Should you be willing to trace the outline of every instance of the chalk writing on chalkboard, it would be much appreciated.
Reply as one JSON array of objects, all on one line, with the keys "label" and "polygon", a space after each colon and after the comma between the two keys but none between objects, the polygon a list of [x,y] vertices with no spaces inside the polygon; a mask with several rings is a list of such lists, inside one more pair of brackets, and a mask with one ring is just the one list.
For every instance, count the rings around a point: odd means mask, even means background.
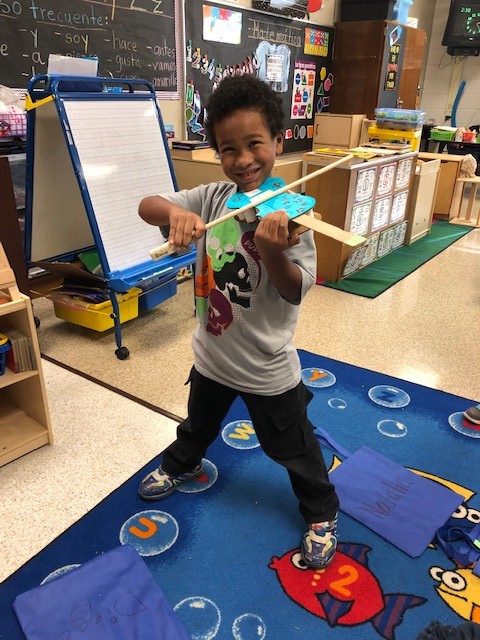
[{"label": "chalk writing on chalkboard", "polygon": [[178,72],[181,44],[177,35],[181,30],[179,0],[1,0],[0,5],[0,80],[2,84],[16,88],[24,88],[30,78],[37,74],[47,73],[48,55],[52,53],[73,57],[97,56],[99,60],[99,75],[105,77],[146,79],[156,90],[169,95],[159,97],[179,98]]}]

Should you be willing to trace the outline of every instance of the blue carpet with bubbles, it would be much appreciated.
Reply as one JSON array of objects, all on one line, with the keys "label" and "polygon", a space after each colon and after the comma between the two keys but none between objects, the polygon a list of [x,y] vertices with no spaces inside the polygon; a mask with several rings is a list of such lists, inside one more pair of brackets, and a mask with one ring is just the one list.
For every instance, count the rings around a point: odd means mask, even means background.
[{"label": "blue carpet with bubbles", "polygon": [[[203,474],[163,501],[146,503],[137,496],[137,486],[144,475],[161,461],[154,459],[0,586],[0,639],[16,640],[24,637],[11,606],[15,596],[65,572],[120,544],[131,544],[138,550],[193,640],[317,640],[373,639],[412,640],[433,620],[455,625],[468,620],[480,620],[480,579],[468,568],[459,568],[433,545],[413,559],[343,512],[339,517],[339,548],[333,564],[324,572],[305,568],[297,552],[304,527],[285,470],[268,459],[260,449],[243,403],[237,400],[230,412],[221,435],[210,449]],[[451,522],[470,524],[480,521],[478,458],[480,450],[480,429],[470,429],[461,414],[473,401],[305,352],[300,352],[305,380],[315,395],[308,409],[313,424],[326,430],[350,452],[366,445],[397,462],[460,492],[464,500]],[[64,634],[58,637],[45,636],[45,640],[86,640],[96,638],[94,616],[79,626],[67,621]],[[328,469],[335,463],[333,451],[323,448]]]}]

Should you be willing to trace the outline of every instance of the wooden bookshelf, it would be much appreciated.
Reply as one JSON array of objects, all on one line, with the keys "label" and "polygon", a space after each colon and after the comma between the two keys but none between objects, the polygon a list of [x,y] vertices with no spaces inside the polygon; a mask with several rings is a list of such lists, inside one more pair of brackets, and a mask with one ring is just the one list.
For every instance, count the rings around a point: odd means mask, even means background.
[{"label": "wooden bookshelf", "polygon": [[37,335],[30,298],[19,292],[13,272],[9,265],[4,249],[0,243],[0,292],[11,300],[0,304],[0,333],[8,335],[8,330],[17,329],[30,338],[35,364],[35,369],[19,373],[15,373],[6,367],[0,378],[0,467],[42,446],[53,442],[53,438],[49,414]]}]

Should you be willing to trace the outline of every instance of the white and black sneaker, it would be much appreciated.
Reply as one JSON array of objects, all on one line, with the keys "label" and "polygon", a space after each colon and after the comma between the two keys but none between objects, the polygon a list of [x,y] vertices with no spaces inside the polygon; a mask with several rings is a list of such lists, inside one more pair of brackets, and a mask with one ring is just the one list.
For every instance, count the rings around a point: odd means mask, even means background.
[{"label": "white and black sneaker", "polygon": [[146,500],[156,500],[161,499],[171,494],[178,486],[199,476],[203,471],[203,463],[199,463],[192,471],[176,476],[169,475],[160,467],[149,473],[142,481],[138,490],[140,497]]}]

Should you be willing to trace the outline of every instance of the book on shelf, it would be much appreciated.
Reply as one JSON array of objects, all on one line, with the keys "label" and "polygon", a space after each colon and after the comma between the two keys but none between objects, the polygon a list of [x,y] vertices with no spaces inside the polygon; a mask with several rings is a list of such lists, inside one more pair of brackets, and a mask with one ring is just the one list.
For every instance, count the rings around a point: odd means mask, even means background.
[{"label": "book on shelf", "polygon": [[406,148],[401,150],[395,149],[387,149],[367,146],[363,146],[352,149],[352,152],[356,154],[365,154],[362,156],[369,159],[371,158],[383,156],[389,156],[398,155],[407,151],[411,151],[411,147],[407,146]]},{"label": "book on shelf", "polygon": [[199,141],[201,140],[172,140],[172,149],[191,150],[189,151],[200,149],[210,148],[209,142],[205,140]]},{"label": "book on shelf", "polygon": [[341,157],[349,155],[352,152],[347,148],[324,147],[314,148],[314,153],[325,155],[332,155]]},{"label": "book on shelf", "polygon": [[9,329],[7,333],[11,348],[6,355],[6,366],[15,373],[21,373],[27,371],[34,370],[36,366],[32,345],[30,338],[19,331],[15,329]]}]

